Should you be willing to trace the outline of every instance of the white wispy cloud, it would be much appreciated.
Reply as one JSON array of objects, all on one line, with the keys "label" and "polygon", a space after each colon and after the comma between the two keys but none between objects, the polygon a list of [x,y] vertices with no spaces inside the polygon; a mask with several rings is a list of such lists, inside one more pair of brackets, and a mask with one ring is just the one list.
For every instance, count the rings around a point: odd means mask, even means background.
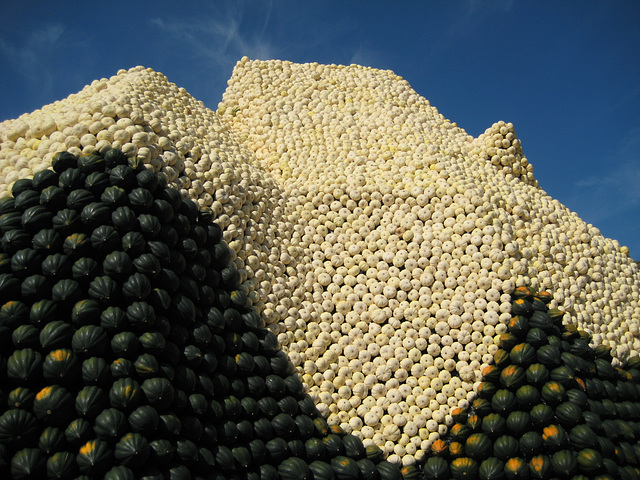
[{"label": "white wispy cloud", "polygon": [[207,13],[195,18],[165,18],[155,17],[150,19],[151,25],[159,28],[174,41],[178,43],[177,47],[197,59],[203,59],[218,67],[227,68],[245,55],[255,59],[264,59],[273,58],[278,51],[268,40],[265,34],[271,15],[271,2],[265,2],[259,14],[264,16],[261,29],[250,31],[243,28],[243,20],[246,13],[242,2],[238,3],[225,3],[217,8],[213,7]]},{"label": "white wispy cloud", "polygon": [[[602,159],[601,175],[578,178],[571,186],[571,193],[566,205],[578,212],[583,220],[593,224],[601,229],[606,236],[618,239],[624,244],[632,242],[636,237],[640,222],[640,169],[640,128],[630,131],[622,137],[607,157]],[[633,252],[637,256],[639,252]]]},{"label": "white wispy cloud", "polygon": [[29,82],[37,81],[41,89],[50,87],[52,80],[52,75],[45,67],[51,54],[61,47],[66,27],[60,24],[53,24],[30,32],[25,32],[22,38],[16,38],[13,43],[5,39],[0,39],[0,55],[3,59],[3,63],[13,69],[21,76]]}]

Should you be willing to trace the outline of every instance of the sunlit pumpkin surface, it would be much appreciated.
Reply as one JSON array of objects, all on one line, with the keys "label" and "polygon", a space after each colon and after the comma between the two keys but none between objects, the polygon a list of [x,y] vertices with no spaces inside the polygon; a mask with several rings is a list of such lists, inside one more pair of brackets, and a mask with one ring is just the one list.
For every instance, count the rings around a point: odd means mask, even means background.
[{"label": "sunlit pumpkin surface", "polygon": [[[206,298],[207,271],[196,266],[217,259],[223,266],[216,281],[229,285],[227,301],[257,314],[250,322],[271,332],[318,410],[330,423],[382,450],[389,462],[407,466],[431,458],[431,449],[455,422],[452,412],[485,397],[505,421],[519,388],[535,384],[545,405],[562,404],[570,390],[587,390],[599,364],[579,375],[582,364],[565,358],[562,345],[547,341],[548,330],[570,323],[567,334],[581,339],[573,356],[610,353],[614,366],[624,366],[639,350],[638,268],[625,249],[543,192],[511,123],[497,122],[475,139],[447,119],[393,72],[362,67],[243,60],[238,62],[217,111],[212,111],[159,73],[140,67],[95,82],[68,98],[0,124],[0,194],[9,195],[17,181],[51,168],[55,155],[66,150],[73,158],[74,168],[59,166],[57,182],[32,194],[18,187],[13,205],[4,204],[2,268],[20,283],[7,282],[3,299],[5,361],[15,388],[29,383],[47,361],[46,378],[102,378],[105,367],[117,381],[104,392],[111,408],[134,409],[151,397],[162,404],[168,385],[144,382],[163,369],[141,353],[159,357],[165,347],[154,334],[150,311],[139,305],[153,294],[155,310],[175,308],[181,315],[206,323],[182,298]],[[180,244],[181,260],[153,240],[161,234],[164,244],[181,237],[161,227],[173,210],[155,200],[176,204],[188,198],[221,228],[221,245],[200,253],[205,236],[199,231]],[[258,342],[239,333],[224,337],[218,348],[233,344],[218,368],[251,373],[260,365],[234,350]],[[182,359],[189,365],[202,364],[202,349],[189,348],[189,332],[174,327],[174,337],[183,339]],[[125,159],[108,165],[108,180],[88,173],[101,170],[110,149],[121,149]],[[484,470],[461,451],[462,440],[455,444],[456,469]],[[602,467],[590,452],[582,452],[575,467],[596,472]],[[287,389],[277,378],[252,379],[251,388]],[[154,181],[137,173],[145,170],[178,195],[156,196]],[[100,444],[89,449],[107,466],[112,445]],[[73,324],[73,331],[53,330],[40,334],[51,319]],[[69,318],[48,318],[52,303],[68,306]],[[547,471],[541,458],[521,458],[532,471]],[[106,333],[82,325],[103,316]],[[24,452],[22,464],[41,464],[35,452]],[[171,224],[176,233],[198,223],[185,213],[187,224]],[[106,307],[116,305],[125,297],[124,319]],[[162,273],[164,260],[188,275]],[[554,423],[538,426],[543,442],[556,438],[545,431]],[[59,240],[40,232],[44,227],[64,233]],[[25,317],[36,329],[14,332]],[[517,471],[523,464],[504,458],[507,470]],[[471,411],[475,431],[486,415]],[[90,425],[77,422],[79,444]],[[181,391],[204,380],[187,377]],[[332,468],[354,468],[347,460],[337,460]],[[136,337],[126,336],[120,322],[128,322]],[[97,360],[109,352],[119,352],[102,366]],[[282,472],[299,474],[294,461]],[[117,162],[135,167],[134,177]],[[629,369],[627,382],[637,381]],[[71,352],[83,361],[72,363]],[[70,170],[85,171],[83,179]],[[29,418],[15,418],[29,426]]]}]

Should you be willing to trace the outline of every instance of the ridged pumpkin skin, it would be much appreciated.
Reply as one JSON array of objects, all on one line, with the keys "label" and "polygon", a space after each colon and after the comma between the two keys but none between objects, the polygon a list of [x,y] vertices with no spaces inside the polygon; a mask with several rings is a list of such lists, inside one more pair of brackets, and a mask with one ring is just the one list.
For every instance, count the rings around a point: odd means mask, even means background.
[{"label": "ridged pumpkin skin", "polygon": [[123,479],[255,478],[400,479],[417,477],[417,467],[403,469],[384,461],[383,450],[346,433],[337,425],[328,425],[304,390],[295,368],[253,305],[252,295],[239,287],[243,278],[211,210],[199,208],[134,159],[130,160],[118,149],[79,157],[63,152],[52,158],[53,169],[16,182],[13,199],[0,201],[0,371],[4,400],[0,406],[0,478]]},{"label": "ridged pumpkin skin", "polygon": [[491,453],[492,447],[492,443],[488,435],[481,433],[474,433],[468,437],[465,443],[464,449],[467,455],[473,459],[480,460],[487,457]]}]

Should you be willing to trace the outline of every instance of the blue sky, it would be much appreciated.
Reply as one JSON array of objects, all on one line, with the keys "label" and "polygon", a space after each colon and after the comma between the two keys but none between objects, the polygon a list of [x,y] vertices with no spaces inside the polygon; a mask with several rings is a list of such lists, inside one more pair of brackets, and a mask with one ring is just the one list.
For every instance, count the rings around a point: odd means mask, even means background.
[{"label": "blue sky", "polygon": [[393,70],[448,118],[476,137],[498,119],[513,123],[542,188],[608,236],[629,247],[633,258],[640,259],[640,8],[638,0],[536,2],[524,0],[330,1],[319,2],[299,1],[110,1],[91,8],[91,2],[2,1],[0,22],[0,121],[13,118],[76,92],[95,79],[113,76],[119,69],[142,65],[160,72],[215,110],[237,60],[242,57],[336,64],[358,64]]}]

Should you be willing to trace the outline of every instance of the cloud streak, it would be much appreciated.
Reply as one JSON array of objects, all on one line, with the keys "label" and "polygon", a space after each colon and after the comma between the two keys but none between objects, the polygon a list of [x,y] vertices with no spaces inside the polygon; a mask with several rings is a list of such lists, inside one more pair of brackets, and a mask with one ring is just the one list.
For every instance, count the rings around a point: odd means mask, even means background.
[{"label": "cloud streak", "polygon": [[247,31],[242,28],[245,12],[241,4],[228,3],[223,10],[212,11],[208,14],[198,18],[182,19],[174,19],[157,17],[150,19],[151,25],[160,29],[171,37],[187,47],[187,51],[195,58],[204,59],[212,63],[217,67],[227,68],[244,55],[254,58],[265,59],[274,57],[276,50],[265,37],[271,14],[271,1],[265,7],[263,24],[259,31]]},{"label": "cloud streak", "polygon": [[[573,184],[570,198],[567,202],[567,206],[580,214],[581,218],[601,229],[604,235],[617,239],[623,244],[630,243],[637,236],[640,225],[637,221],[640,217],[640,153],[640,129],[636,129],[629,132],[620,141],[617,148],[613,149],[610,156],[603,160],[602,175],[580,178]],[[632,252],[633,257],[638,258],[638,252]]]},{"label": "cloud streak", "polygon": [[46,67],[49,57],[61,48],[65,31],[64,25],[54,24],[31,32],[24,32],[24,43],[10,43],[4,39],[0,39],[0,55],[5,65],[9,65],[21,76],[30,83],[37,83],[39,89],[49,90],[53,82],[53,75]]}]

